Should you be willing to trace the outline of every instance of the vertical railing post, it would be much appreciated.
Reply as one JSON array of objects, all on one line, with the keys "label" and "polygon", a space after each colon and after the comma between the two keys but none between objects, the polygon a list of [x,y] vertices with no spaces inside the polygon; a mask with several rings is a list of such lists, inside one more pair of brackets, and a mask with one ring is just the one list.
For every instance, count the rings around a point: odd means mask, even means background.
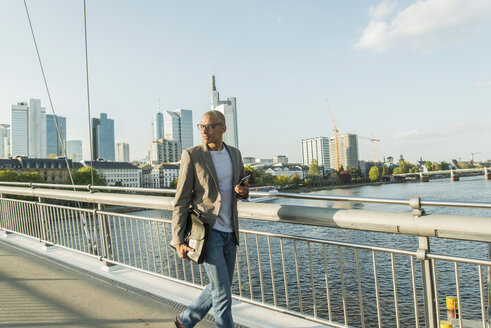
[{"label": "vertical railing post", "polygon": [[[491,281],[491,267],[488,266],[487,269],[487,307],[488,311],[487,316],[488,314],[487,322],[488,320],[488,324],[491,328],[491,289],[490,285]],[[488,259],[491,259],[491,243],[488,243]]]},{"label": "vertical railing post", "polygon": [[101,239],[102,247],[102,258],[104,262],[104,269],[113,265],[107,261],[111,259],[112,251],[112,245],[111,240],[109,223],[106,216],[98,212],[104,210],[104,204],[98,204],[97,216],[98,220]]},{"label": "vertical railing post", "polygon": [[41,233],[41,239],[44,240],[44,247],[46,248],[54,245],[52,244],[54,243],[50,243],[49,236],[49,225],[47,221],[48,219],[45,215],[43,209],[43,208],[40,204],[44,203],[44,198],[40,197],[38,197],[38,202],[36,203],[36,207],[38,211],[40,219]]},{"label": "vertical railing post", "polygon": [[0,230],[3,230],[5,228],[5,224],[3,202],[3,193],[0,193]]},{"label": "vertical railing post", "polygon": [[7,224],[7,220],[4,207],[3,194],[4,193],[0,193],[0,230],[4,230],[5,235],[9,234],[10,232],[6,230]]},{"label": "vertical railing post", "polygon": [[[436,277],[433,273],[433,269],[431,260],[427,258],[427,255],[430,251],[430,244],[429,237],[420,236],[418,239],[419,241],[419,246],[417,252],[417,257],[421,262],[421,266],[423,285],[423,290],[426,328],[435,328],[439,327],[437,310],[438,312],[438,305],[436,301],[436,294],[434,277]],[[413,217],[417,220],[424,220],[425,210],[421,206],[421,201],[419,197],[415,197],[410,199],[409,205],[411,205]]]},{"label": "vertical railing post", "polygon": [[437,328],[438,326],[437,318],[438,304],[436,304],[436,292],[437,292],[434,288],[434,278],[432,265],[431,260],[426,257],[427,253],[430,252],[430,246],[429,237],[419,237],[419,247],[417,253],[417,258],[421,261],[421,265],[423,285],[424,306],[425,310],[425,317],[426,327],[431,328]]},{"label": "vertical railing post", "polygon": [[[11,209],[8,204],[8,200],[6,198],[4,202],[2,199],[2,203],[1,212],[2,210],[1,219],[2,221],[0,227],[3,228],[5,236],[12,234],[13,232],[8,230],[13,230],[13,225],[14,220],[12,217]],[[3,198],[3,194],[1,194],[1,198]]]}]

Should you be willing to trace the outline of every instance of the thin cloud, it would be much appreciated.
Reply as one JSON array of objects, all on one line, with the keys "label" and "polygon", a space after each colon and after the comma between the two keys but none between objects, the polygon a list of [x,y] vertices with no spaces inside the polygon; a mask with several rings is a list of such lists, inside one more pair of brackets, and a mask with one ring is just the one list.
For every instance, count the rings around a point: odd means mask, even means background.
[{"label": "thin cloud", "polygon": [[386,0],[381,3],[375,7],[370,7],[369,10],[370,17],[374,20],[380,20],[384,19],[390,15],[391,14],[392,14],[396,7],[396,4]]},{"label": "thin cloud", "polygon": [[477,123],[463,123],[455,125],[441,127],[421,128],[417,128],[402,132],[393,136],[394,140],[399,141],[423,141],[421,142],[435,141],[439,142],[446,141],[451,141],[472,134],[489,130],[484,126]]},{"label": "thin cloud", "polygon": [[477,87],[491,87],[491,81],[488,81],[484,82],[478,82],[474,85]]},{"label": "thin cloud", "polygon": [[359,40],[355,43],[354,48],[362,50],[372,50],[378,52],[397,46],[408,47],[421,52],[431,52],[436,48],[450,44],[464,42],[480,31],[480,26],[488,21],[491,17],[491,0],[420,0],[406,8],[402,9],[395,13],[395,5],[386,0],[377,6],[369,9],[371,20],[363,31]]},{"label": "thin cloud", "polygon": [[421,131],[420,129],[414,129],[407,131],[394,135],[394,139],[398,140],[410,138],[416,136],[420,136],[418,135],[422,132]]}]

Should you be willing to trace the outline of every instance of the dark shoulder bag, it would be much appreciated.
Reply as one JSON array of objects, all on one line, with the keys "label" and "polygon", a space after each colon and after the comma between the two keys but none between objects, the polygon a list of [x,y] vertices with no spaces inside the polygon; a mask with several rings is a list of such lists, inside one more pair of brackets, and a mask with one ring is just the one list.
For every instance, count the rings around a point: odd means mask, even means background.
[{"label": "dark shoulder bag", "polygon": [[203,263],[204,259],[205,249],[208,238],[210,231],[210,225],[205,222],[203,216],[202,212],[195,208],[190,208],[184,235],[184,242],[190,247],[194,249],[194,251],[187,252],[187,256],[194,262],[199,264]]}]

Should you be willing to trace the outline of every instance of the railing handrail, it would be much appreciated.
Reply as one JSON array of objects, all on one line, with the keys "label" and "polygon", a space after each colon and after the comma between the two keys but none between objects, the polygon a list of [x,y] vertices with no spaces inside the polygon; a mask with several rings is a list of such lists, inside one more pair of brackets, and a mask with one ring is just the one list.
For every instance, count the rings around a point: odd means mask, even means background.
[{"label": "railing handrail", "polygon": [[[491,220],[487,217],[427,214],[420,208],[423,203],[416,198],[409,201],[413,211],[404,213],[354,209],[341,209],[321,207],[264,203],[240,202],[238,206],[240,218],[319,226],[326,227],[413,235],[427,237],[436,237],[491,242]],[[173,210],[174,198],[170,197],[150,195],[139,195],[127,193],[113,193],[91,192],[60,190],[52,189],[13,187],[0,186],[0,194],[9,194],[34,197],[38,198],[57,199],[90,203],[163,210]]]},{"label": "railing handrail", "polygon": [[[418,198],[406,199],[383,198],[365,197],[342,196],[313,194],[297,193],[267,192],[251,191],[249,196],[258,197],[283,198],[287,198],[311,200],[340,201],[394,205],[401,205],[414,207],[414,202],[419,202],[419,206],[448,207],[491,209],[491,202],[470,202],[422,200]],[[92,192],[97,191],[117,191],[141,193],[168,194],[175,194],[176,189],[154,188],[145,188],[125,187],[86,185],[73,185],[23,182],[0,182],[0,185],[20,186],[34,188],[49,188],[83,190],[87,190]]]},{"label": "railing handrail", "polygon": [[117,191],[149,193],[166,194],[170,193],[174,194],[176,191],[175,189],[155,188],[128,187],[108,186],[102,186],[87,184],[89,185],[81,185],[59,184],[42,183],[22,182],[9,182],[1,181],[0,185],[20,186],[24,187],[37,188],[48,188],[67,189],[71,189],[75,190],[79,189],[93,191]]}]

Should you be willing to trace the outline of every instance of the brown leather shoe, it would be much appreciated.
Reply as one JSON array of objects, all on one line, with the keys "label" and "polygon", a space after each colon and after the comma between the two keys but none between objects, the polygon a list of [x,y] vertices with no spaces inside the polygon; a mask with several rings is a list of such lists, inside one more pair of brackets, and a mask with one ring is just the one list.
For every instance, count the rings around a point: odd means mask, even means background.
[{"label": "brown leather shoe", "polygon": [[177,317],[176,315],[175,323],[174,321],[176,327],[179,328],[185,328],[181,322],[179,318],[180,317],[180,313]]}]

